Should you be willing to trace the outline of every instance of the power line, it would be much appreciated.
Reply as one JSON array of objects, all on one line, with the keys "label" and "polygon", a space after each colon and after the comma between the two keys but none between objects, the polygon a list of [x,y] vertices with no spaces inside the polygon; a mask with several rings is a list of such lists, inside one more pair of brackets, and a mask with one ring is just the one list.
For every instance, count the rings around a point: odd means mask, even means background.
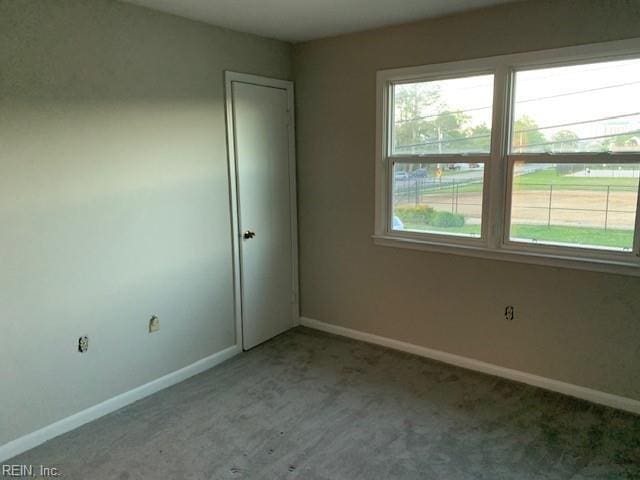
[{"label": "power line", "polygon": [[[564,140],[559,140],[534,144],[530,144],[519,148],[525,148],[563,143],[579,142],[589,140],[618,137],[631,134],[640,133],[640,130],[631,130],[633,131],[621,132],[623,133],[580,138]],[[492,135],[487,134],[481,135],[440,141],[428,142],[398,146],[396,149],[408,148],[412,147],[425,146],[463,142],[474,139],[488,138]],[[512,133],[520,133],[532,130],[517,130]],[[553,128],[553,126],[545,127],[546,128]]]},{"label": "power line", "polygon": [[454,139],[437,141],[420,143],[415,144],[401,145],[395,148],[408,148],[413,147],[434,145],[451,143],[462,142],[474,139],[490,138],[491,134],[483,134],[485,135],[480,135]]},{"label": "power line", "polygon": [[596,87],[572,92],[568,92],[561,94],[551,95],[549,96],[530,99],[526,99],[514,103],[526,103],[534,101],[550,99],[574,95],[596,91],[599,91],[613,88],[617,88],[634,85],[640,83],[640,81],[635,81],[633,82],[627,82],[619,84],[611,85],[600,87]]},{"label": "power line", "polygon": [[413,122],[420,120],[423,120],[428,118],[441,117],[445,117],[457,114],[469,112],[476,111],[491,109],[493,106],[483,106],[485,107],[480,107],[462,110],[460,110],[443,113],[429,115],[416,117],[410,119],[400,120],[394,121],[394,124]]},{"label": "power line", "polygon": [[[483,74],[471,77],[457,77],[441,80],[421,80],[409,83],[396,83],[393,85],[397,87],[420,86],[426,84],[430,84],[434,85],[435,89],[440,90],[442,83],[452,83],[461,80],[469,80],[470,78],[491,77],[482,83],[476,83],[469,85],[455,87],[455,91],[466,91],[480,88],[493,89],[493,84],[494,74]],[[433,93],[433,91],[429,91],[428,93]]]},{"label": "power line", "polygon": [[[584,68],[571,74],[575,76],[577,74],[583,75],[586,73],[611,69],[610,62],[604,62],[604,67],[602,63],[594,64],[598,67],[592,68]],[[543,76],[532,78],[521,78],[518,83],[529,83],[533,81],[538,82],[541,80],[552,78],[557,78],[558,74],[548,74]],[[493,86],[492,82],[488,84],[477,84],[465,87],[458,87],[455,91],[465,91],[470,89],[485,88],[490,87],[493,93]],[[455,111],[442,115],[445,116],[460,113],[483,110],[491,108],[491,106],[484,106],[475,108]],[[446,82],[450,80],[439,80],[437,81],[423,81],[406,84],[398,84],[399,87],[411,85],[418,85],[426,83],[437,83]],[[413,119],[401,120],[394,123],[400,123],[412,121],[418,119],[429,118],[436,115],[416,117]],[[636,66],[628,64],[617,67],[620,69]],[[619,60],[613,62],[622,62],[629,63],[629,60]],[[584,65],[574,65],[567,68],[578,67],[584,67]],[[516,73],[530,73],[537,70],[518,72]],[[525,100],[526,101],[533,101],[541,98]],[[459,80],[459,78],[453,78],[452,81]],[[490,75],[492,79],[496,76],[493,74]],[[552,67],[549,69],[553,70],[558,67]],[[559,67],[563,69],[568,67]],[[604,87],[611,88],[615,86]]]},{"label": "power line", "polygon": [[[637,67],[638,60],[634,59],[623,59],[621,60],[612,60],[590,64],[583,64],[544,68],[531,70],[522,70],[515,72],[519,74],[524,73],[530,73],[543,71],[550,72],[548,70],[569,69],[576,68],[574,71],[568,72],[569,71],[561,72],[561,75],[555,73],[548,73],[544,75],[527,78],[521,78],[520,81],[525,83],[553,78],[556,79],[560,76],[570,76],[580,75],[581,76],[588,73],[605,70],[611,70],[611,63],[618,63],[616,70],[617,75],[621,73],[620,70],[630,68]],[[595,68],[577,68],[575,67],[588,67],[587,66]]]},{"label": "power line", "polygon": [[554,128],[559,128],[569,126],[580,125],[584,124],[593,123],[621,118],[637,116],[640,115],[640,112],[633,112],[635,113],[624,114],[599,118],[590,120],[553,125],[526,129],[516,130],[512,133],[522,133],[526,132],[544,130]]},{"label": "power line", "polygon": [[[580,142],[590,140],[594,140],[606,138],[610,138],[628,135],[631,135],[640,133],[640,130],[633,130],[629,131],[616,134],[604,135],[588,137],[577,139],[573,139],[561,140],[549,142],[544,142],[535,144],[531,144],[520,147],[517,148],[520,150],[527,149],[533,147],[550,145],[564,143]],[[521,151],[517,153],[522,153]]]},{"label": "power line", "polygon": [[[640,81],[633,81],[635,82],[630,82],[593,88],[553,95],[522,100],[514,102],[516,104],[528,103],[543,100],[558,98],[586,93],[614,88],[618,88],[633,85],[640,84]],[[413,122],[429,118],[440,117],[440,116],[444,117],[462,113],[491,109],[492,105],[486,106],[437,114],[416,117],[409,119],[394,121],[394,124]]]}]

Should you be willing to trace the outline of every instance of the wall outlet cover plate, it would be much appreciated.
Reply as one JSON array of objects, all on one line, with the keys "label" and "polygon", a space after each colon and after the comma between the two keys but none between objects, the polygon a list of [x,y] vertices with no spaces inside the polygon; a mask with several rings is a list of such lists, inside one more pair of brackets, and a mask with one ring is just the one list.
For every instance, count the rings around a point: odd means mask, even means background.
[{"label": "wall outlet cover plate", "polygon": [[159,318],[155,315],[150,318],[149,323],[149,333],[157,332],[160,328]]}]

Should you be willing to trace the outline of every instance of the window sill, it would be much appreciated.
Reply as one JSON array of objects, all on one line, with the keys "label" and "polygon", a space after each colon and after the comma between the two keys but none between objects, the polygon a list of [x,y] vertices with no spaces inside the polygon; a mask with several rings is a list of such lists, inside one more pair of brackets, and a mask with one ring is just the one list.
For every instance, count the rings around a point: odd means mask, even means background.
[{"label": "window sill", "polygon": [[419,250],[431,252],[467,256],[495,260],[583,270],[640,277],[640,265],[635,262],[629,262],[622,260],[614,260],[594,259],[545,253],[541,253],[504,248],[494,249],[482,246],[459,245],[387,235],[372,235],[374,244],[381,246]]}]

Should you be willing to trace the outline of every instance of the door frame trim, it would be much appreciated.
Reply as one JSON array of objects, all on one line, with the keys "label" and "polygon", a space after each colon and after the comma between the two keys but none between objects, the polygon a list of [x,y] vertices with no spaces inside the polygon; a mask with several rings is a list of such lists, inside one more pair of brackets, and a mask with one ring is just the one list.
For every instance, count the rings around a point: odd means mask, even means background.
[{"label": "door frame trim", "polygon": [[237,346],[244,350],[242,326],[242,293],[240,245],[240,234],[238,203],[238,187],[236,145],[236,138],[232,89],[235,82],[282,89],[287,92],[287,105],[289,117],[288,128],[289,179],[291,222],[290,222],[292,245],[292,312],[291,327],[299,325],[299,285],[298,252],[297,199],[295,143],[294,83],[290,81],[231,71],[224,71],[225,99],[225,112],[227,136],[227,156],[231,234],[235,329],[235,342]]}]

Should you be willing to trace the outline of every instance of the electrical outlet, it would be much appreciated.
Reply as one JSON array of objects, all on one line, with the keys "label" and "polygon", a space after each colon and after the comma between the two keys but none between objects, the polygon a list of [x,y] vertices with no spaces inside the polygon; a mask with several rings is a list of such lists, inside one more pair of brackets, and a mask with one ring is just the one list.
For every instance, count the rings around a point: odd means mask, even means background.
[{"label": "electrical outlet", "polygon": [[89,340],[88,336],[81,336],[83,337],[79,337],[78,344],[78,352],[83,353],[87,352],[89,344]]},{"label": "electrical outlet", "polygon": [[508,321],[513,321],[514,319],[514,307],[510,305],[508,305],[505,309],[505,319]]},{"label": "electrical outlet", "polygon": [[160,328],[160,324],[158,316],[154,315],[150,318],[149,323],[149,333],[157,332]]}]

